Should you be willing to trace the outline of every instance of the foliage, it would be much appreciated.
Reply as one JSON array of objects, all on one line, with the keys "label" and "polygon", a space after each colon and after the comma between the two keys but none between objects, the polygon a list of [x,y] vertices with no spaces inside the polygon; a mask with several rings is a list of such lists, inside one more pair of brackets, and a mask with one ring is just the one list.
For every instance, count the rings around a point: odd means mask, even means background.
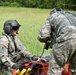
[{"label": "foliage", "polygon": [[76,1],[74,0],[0,0],[0,6],[8,6],[21,7],[26,7],[39,8],[50,8],[59,7],[67,9],[71,9],[75,10],[76,8]]},{"label": "foliage", "polygon": [[19,7],[19,4],[16,2],[12,2],[4,1],[6,2],[1,1],[0,4],[0,6],[6,6],[15,7]]},{"label": "foliage", "polygon": [[[36,55],[40,55],[42,52],[44,45],[45,44],[40,43],[37,39],[38,35],[38,31],[45,21],[50,11],[49,9],[42,9],[30,8],[26,8],[18,7],[20,8],[14,7],[16,8],[12,7],[14,8],[10,7],[0,7],[0,15],[1,13],[0,18],[0,37],[2,32],[3,32],[3,25],[5,21],[10,19],[17,20],[20,24],[21,26],[18,33],[20,34],[17,35],[20,40],[21,40],[24,45],[32,54]],[[47,50],[49,51],[44,51],[47,53],[51,50]]]}]

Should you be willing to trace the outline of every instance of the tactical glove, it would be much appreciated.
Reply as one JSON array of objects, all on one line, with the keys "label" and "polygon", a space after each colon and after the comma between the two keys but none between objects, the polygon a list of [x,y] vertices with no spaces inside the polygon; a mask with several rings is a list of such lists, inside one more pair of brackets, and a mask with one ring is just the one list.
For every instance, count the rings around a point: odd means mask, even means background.
[{"label": "tactical glove", "polygon": [[22,69],[23,65],[22,67],[22,64],[14,64],[12,67],[12,69]]},{"label": "tactical glove", "polygon": [[48,50],[50,47],[51,42],[49,42],[47,41],[44,46],[44,49]]},{"label": "tactical glove", "polygon": [[30,58],[33,60],[37,60],[38,58],[39,57],[35,55]]}]

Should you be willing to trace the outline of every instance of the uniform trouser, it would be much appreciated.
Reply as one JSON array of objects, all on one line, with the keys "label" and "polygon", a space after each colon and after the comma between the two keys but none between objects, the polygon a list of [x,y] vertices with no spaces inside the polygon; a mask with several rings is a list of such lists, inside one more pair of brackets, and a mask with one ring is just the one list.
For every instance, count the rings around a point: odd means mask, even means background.
[{"label": "uniform trouser", "polygon": [[11,75],[13,74],[9,71],[1,70],[0,73],[0,75]]},{"label": "uniform trouser", "polygon": [[[53,45],[52,50],[50,57],[49,66],[48,75],[62,75],[62,68],[66,63],[66,62],[72,58],[72,56],[76,51],[76,39],[72,39],[59,43],[57,43]],[[76,53],[74,57],[72,60],[72,62],[74,58],[74,63],[75,65],[73,66],[76,66]],[[76,73],[74,74],[73,72],[73,75],[76,75]],[[72,63],[72,65],[73,65],[73,64]],[[72,68],[72,70],[73,70],[73,69]],[[76,69],[75,68],[75,70],[76,70]]]},{"label": "uniform trouser", "polygon": [[12,71],[4,66],[3,65],[1,69],[0,67],[0,75],[12,75]]},{"label": "uniform trouser", "polygon": [[76,75],[76,73],[72,73],[72,75]]}]

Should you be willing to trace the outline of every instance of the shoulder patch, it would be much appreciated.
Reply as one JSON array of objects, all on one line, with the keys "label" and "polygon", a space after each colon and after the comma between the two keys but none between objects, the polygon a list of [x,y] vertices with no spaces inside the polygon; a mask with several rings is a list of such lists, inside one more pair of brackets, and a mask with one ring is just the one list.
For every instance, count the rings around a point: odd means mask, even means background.
[{"label": "shoulder patch", "polygon": [[5,42],[1,42],[2,45],[7,48],[7,43]]}]

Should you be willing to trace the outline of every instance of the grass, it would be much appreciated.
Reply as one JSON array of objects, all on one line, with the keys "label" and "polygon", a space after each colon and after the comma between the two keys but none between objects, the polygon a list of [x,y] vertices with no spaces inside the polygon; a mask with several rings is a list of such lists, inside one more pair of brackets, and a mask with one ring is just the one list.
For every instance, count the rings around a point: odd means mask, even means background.
[{"label": "grass", "polygon": [[[3,25],[6,20],[12,19],[13,20],[14,19],[18,21],[21,25],[19,32],[18,36],[17,34],[18,37],[22,42],[25,47],[34,55],[40,55],[42,52],[44,44],[40,43],[37,39],[38,33],[38,31],[40,28],[44,23],[47,17],[50,12],[50,9],[44,9],[30,8],[25,8],[19,7],[21,8],[16,8],[12,7],[14,8],[10,7],[0,7],[0,37],[2,32],[3,32]],[[45,53],[49,53],[49,51],[45,51]]]}]

